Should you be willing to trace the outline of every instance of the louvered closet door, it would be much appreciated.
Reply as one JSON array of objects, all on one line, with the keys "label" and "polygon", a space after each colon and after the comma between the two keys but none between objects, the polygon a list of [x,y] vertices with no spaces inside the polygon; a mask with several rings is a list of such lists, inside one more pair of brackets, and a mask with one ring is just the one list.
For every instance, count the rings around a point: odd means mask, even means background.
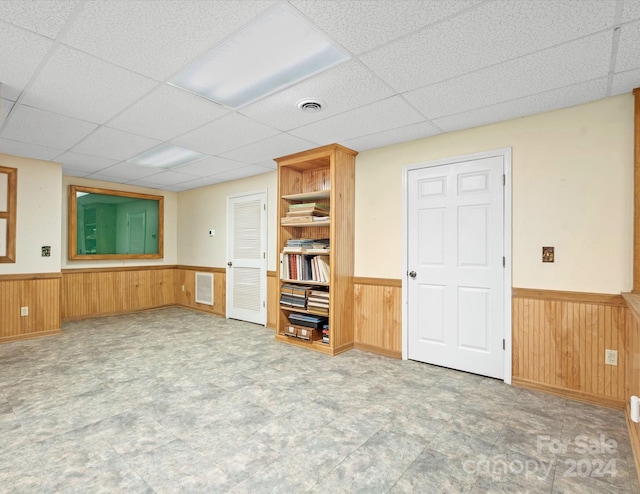
[{"label": "louvered closet door", "polygon": [[248,195],[232,196],[228,197],[228,207],[227,294],[227,317],[265,325],[266,321],[266,192],[261,192]]}]

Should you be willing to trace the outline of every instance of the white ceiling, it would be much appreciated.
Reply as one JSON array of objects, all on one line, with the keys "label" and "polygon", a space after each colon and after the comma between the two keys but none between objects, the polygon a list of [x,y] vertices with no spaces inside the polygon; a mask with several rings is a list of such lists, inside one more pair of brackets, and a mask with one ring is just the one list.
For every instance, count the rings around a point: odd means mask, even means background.
[{"label": "white ceiling", "polygon": [[[335,142],[359,151],[574,105],[628,92],[640,85],[640,0],[288,0],[288,4],[351,55],[348,61],[235,111],[171,87],[165,81],[283,1],[277,0],[169,0],[165,1],[129,0],[0,0],[0,152],[63,163],[63,174],[174,191],[180,191],[267,172],[276,168],[272,158]],[[126,160],[165,141],[212,156],[204,160],[167,171],[129,164]],[[318,98],[326,104],[323,112],[305,114],[295,107],[302,98]]]}]

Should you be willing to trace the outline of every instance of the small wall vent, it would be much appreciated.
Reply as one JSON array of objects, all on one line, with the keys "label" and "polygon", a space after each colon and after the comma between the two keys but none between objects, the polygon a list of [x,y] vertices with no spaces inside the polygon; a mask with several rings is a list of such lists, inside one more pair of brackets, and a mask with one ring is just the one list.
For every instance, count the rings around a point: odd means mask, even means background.
[{"label": "small wall vent", "polygon": [[214,306],[213,281],[213,273],[205,273],[197,272],[195,276],[195,302],[203,304]]}]

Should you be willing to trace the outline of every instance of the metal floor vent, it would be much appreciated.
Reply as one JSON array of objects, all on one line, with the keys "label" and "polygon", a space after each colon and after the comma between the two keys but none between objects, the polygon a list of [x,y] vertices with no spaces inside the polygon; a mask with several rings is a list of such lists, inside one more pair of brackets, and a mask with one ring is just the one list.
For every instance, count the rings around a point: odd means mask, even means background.
[{"label": "metal floor vent", "polygon": [[198,303],[214,306],[213,285],[213,273],[203,273],[197,272],[195,278],[195,301]]}]

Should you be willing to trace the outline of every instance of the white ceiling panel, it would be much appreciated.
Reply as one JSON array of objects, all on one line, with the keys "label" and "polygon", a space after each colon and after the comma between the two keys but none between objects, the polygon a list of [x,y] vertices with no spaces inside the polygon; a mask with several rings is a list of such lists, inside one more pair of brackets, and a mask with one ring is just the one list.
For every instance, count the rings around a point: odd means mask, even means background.
[{"label": "white ceiling panel", "polygon": [[[13,107],[14,103],[12,101],[5,99],[0,99],[0,128],[1,128],[6,118]],[[2,89],[0,86],[0,94]]]},{"label": "white ceiling panel", "polygon": [[478,3],[478,0],[403,0],[400,5],[396,2],[381,2],[377,0],[370,0],[346,2],[322,2],[315,0],[292,0],[291,3],[310,18],[333,39],[356,55],[434,23]]},{"label": "white ceiling panel", "polygon": [[275,3],[274,1],[213,1],[209,0],[173,1],[169,0],[114,2],[97,0],[88,2],[63,37],[63,42],[103,59],[160,81],[164,80],[191,61],[201,56],[217,43],[232,34],[254,17]]},{"label": "white ceiling panel", "polygon": [[83,170],[78,170],[66,167],[63,167],[63,175],[66,175],[75,177],[84,178],[88,177],[92,174],[88,172]]},{"label": "white ceiling panel", "polygon": [[50,161],[60,154],[62,151],[58,149],[41,146],[35,144],[16,141],[4,138],[0,138],[0,153]]},{"label": "white ceiling panel", "polygon": [[62,28],[67,21],[73,10],[79,2],[78,0],[3,0],[0,4],[0,18],[21,27],[50,38],[55,39]]},{"label": "white ceiling panel", "polygon": [[236,169],[247,165],[247,164],[215,156],[214,157],[206,158],[191,164],[189,164],[175,168],[175,170],[183,173],[200,177],[214,175]]},{"label": "white ceiling panel", "polygon": [[221,155],[222,157],[250,164],[257,164],[277,157],[302,151],[316,147],[317,143],[313,142],[283,133],[234,150]]},{"label": "white ceiling panel", "polygon": [[40,76],[26,92],[24,99],[25,104],[73,117],[97,123],[103,123],[151,90],[157,83],[152,80],[62,45],[54,51],[42,70]]},{"label": "white ceiling panel", "polygon": [[71,150],[77,153],[84,154],[121,161],[128,159],[136,155],[161,143],[160,141],[137,135],[127,133],[106,127],[101,127]]},{"label": "white ceiling panel", "polygon": [[367,150],[399,143],[423,138],[435,135],[440,134],[441,130],[429,122],[422,122],[404,127],[376,133],[341,142],[345,146],[360,152]]},{"label": "white ceiling panel", "polygon": [[240,179],[245,178],[256,175],[273,172],[271,170],[255,165],[249,165],[243,167],[232,170],[215,175],[214,178],[220,179],[222,181],[228,181]]},{"label": "white ceiling panel", "polygon": [[71,152],[66,152],[55,159],[63,164],[63,170],[66,174],[67,169],[73,169],[79,171],[83,171],[87,173],[92,173],[114,165],[118,161],[88,155]]},{"label": "white ceiling panel", "polygon": [[2,97],[9,100],[16,101],[40,63],[53,45],[51,40],[6,23],[0,21],[0,82],[2,82]]},{"label": "white ceiling panel", "polygon": [[396,96],[352,111],[341,114],[295,130],[290,133],[307,140],[313,140],[321,144],[326,144],[345,141],[354,138],[400,127],[426,120],[414,108],[410,106],[400,97]]},{"label": "white ceiling panel", "polygon": [[608,78],[604,78],[554,90],[543,93],[474,110],[434,120],[434,123],[440,127],[446,132],[493,123],[516,118],[531,114],[544,112],[580,104],[605,97]]},{"label": "white ceiling panel", "polygon": [[168,140],[185,133],[226,114],[228,110],[217,104],[163,83],[151,93],[116,117],[109,122],[110,127],[162,140]]},{"label": "white ceiling panel", "polygon": [[610,46],[611,32],[604,32],[598,34],[522,57],[405,94],[406,99],[430,119],[455,114],[481,106],[485,106],[526,96],[577,83],[591,77],[607,76],[609,70]]},{"label": "white ceiling panel", "polygon": [[640,21],[621,26],[616,63],[615,69],[617,73],[633,69],[640,68]]},{"label": "white ceiling panel", "polygon": [[198,177],[174,171],[163,171],[147,177],[131,181],[129,183],[138,185],[149,184],[154,187],[171,185],[193,180]]},{"label": "white ceiling panel", "polygon": [[536,51],[613,26],[616,0],[544,2],[544,9],[538,0],[511,0],[507,1],[490,2],[454,18],[397,41],[361,57],[366,64],[398,91],[407,91]]},{"label": "white ceiling panel", "polygon": [[182,183],[178,185],[174,186],[178,191],[185,190],[189,190],[193,189],[207,186],[223,182],[222,178],[217,178],[213,176],[210,176]]},{"label": "white ceiling panel", "polygon": [[[394,94],[390,87],[373,74],[357,61],[344,63],[309,79],[248,106],[240,111],[254,119],[285,131],[301,126],[389,97]],[[305,98],[319,99],[325,105],[320,113],[306,113],[297,108],[297,102]]]},{"label": "white ceiling panel", "polygon": [[640,0],[623,0],[623,9],[621,18],[622,22],[628,22],[640,18]]},{"label": "white ceiling panel", "polygon": [[640,86],[640,68],[635,70],[629,71],[614,75],[611,91],[611,95],[618,95],[624,93],[628,93]]},{"label": "white ceiling panel", "polygon": [[101,170],[90,177],[92,178],[110,181],[127,182],[150,176],[158,173],[158,170],[148,167],[132,164],[133,163],[122,162]]},{"label": "white ceiling panel", "polygon": [[173,143],[205,154],[216,155],[277,134],[277,130],[238,114],[232,113],[191,132],[172,140]]},{"label": "white ceiling panel", "polygon": [[63,150],[67,150],[97,128],[95,124],[48,112],[24,105],[20,105],[12,111],[5,124],[5,126],[1,136],[5,138]]}]

